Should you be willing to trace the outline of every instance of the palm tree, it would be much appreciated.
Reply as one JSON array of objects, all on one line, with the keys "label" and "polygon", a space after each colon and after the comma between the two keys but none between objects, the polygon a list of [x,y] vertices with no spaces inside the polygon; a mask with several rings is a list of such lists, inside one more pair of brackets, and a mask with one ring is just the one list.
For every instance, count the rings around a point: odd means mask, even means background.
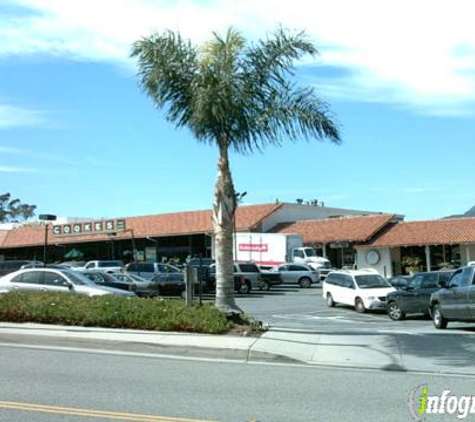
[{"label": "palm tree", "polygon": [[213,211],[216,269],[216,307],[228,314],[241,312],[234,300],[233,281],[233,221],[237,206],[236,196],[229,164],[229,150],[244,154],[262,150],[267,145],[281,145],[285,139],[295,140],[315,138],[321,140],[326,138],[335,143],[341,142],[338,127],[332,119],[328,105],[320,100],[311,87],[300,87],[290,81],[295,69],[293,63],[306,55],[314,56],[319,52],[303,33],[291,34],[279,27],[272,35],[256,44],[247,44],[244,38],[231,27],[223,38],[215,32],[210,41],[198,47],[183,39],[179,34],[168,31],[162,34],[153,34],[134,43],[131,56],[137,58],[141,87],[158,108],[165,109],[166,119],[179,127],[188,127],[198,141],[214,145],[219,149],[218,176],[216,184]]}]

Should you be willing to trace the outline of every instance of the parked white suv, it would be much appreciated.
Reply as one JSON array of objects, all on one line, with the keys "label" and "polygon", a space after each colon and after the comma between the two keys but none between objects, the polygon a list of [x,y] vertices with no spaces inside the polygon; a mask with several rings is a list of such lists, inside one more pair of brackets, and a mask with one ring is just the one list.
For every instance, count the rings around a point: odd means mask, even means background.
[{"label": "parked white suv", "polygon": [[323,298],[326,300],[327,306],[332,307],[338,303],[353,306],[357,312],[362,313],[370,309],[385,309],[387,305],[386,295],[397,290],[386,280],[372,269],[363,270],[345,270],[333,271],[329,273],[322,286]]}]

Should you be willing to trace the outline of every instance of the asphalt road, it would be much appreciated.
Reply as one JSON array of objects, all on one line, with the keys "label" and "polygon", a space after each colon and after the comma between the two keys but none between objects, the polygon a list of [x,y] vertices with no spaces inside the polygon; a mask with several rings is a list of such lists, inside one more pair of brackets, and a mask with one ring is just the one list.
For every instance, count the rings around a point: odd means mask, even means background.
[{"label": "asphalt road", "polygon": [[431,320],[419,315],[409,316],[403,321],[391,321],[385,311],[370,311],[363,314],[356,313],[353,308],[339,305],[334,308],[328,308],[322,296],[321,285],[313,286],[309,289],[301,289],[291,285],[275,287],[269,292],[254,291],[249,295],[237,295],[237,304],[247,313],[269,324],[273,329],[282,330],[295,330],[309,332],[391,332],[409,334],[475,334],[475,323],[470,324],[462,323],[450,323],[448,330],[435,330]]},{"label": "asphalt road", "polygon": [[[412,420],[408,404],[410,391],[422,384],[427,384],[431,393],[439,393],[448,388],[455,394],[474,394],[475,378],[464,377],[431,376],[420,374],[278,365],[219,362],[206,362],[198,360],[173,360],[104,354],[95,352],[74,352],[34,349],[26,349],[21,346],[2,346],[0,341],[0,421],[5,422],[33,422],[123,420],[146,421],[202,421],[207,420],[233,422],[256,421],[282,422],[355,420],[397,422]],[[436,416],[434,420],[458,420],[454,414],[446,418]]]}]

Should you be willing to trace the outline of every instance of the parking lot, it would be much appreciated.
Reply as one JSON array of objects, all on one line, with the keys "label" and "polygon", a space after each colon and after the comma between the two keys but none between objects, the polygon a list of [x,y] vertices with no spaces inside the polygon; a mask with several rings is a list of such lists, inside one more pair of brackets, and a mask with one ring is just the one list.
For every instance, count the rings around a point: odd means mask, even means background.
[{"label": "parking lot", "polygon": [[363,314],[358,313],[352,308],[339,305],[333,308],[328,308],[322,297],[321,285],[314,285],[309,289],[301,289],[294,286],[282,286],[276,287],[268,292],[254,291],[249,295],[237,295],[237,303],[245,312],[264,322],[268,323],[274,330],[313,332],[359,332],[419,334],[475,334],[475,324],[451,323],[446,330],[435,330],[431,320],[419,315],[409,316],[404,321],[391,321],[384,311],[369,311]]}]

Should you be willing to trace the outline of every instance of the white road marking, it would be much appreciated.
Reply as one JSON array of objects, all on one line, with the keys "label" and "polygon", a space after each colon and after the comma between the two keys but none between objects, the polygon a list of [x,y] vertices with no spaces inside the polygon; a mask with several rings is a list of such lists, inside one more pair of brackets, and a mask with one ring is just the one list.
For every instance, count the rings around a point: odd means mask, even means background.
[{"label": "white road marking", "polygon": [[304,314],[277,314],[272,316],[273,318],[278,319],[297,320],[301,321],[316,320],[329,320],[343,322],[353,323],[358,321],[349,320],[342,316],[324,316]]}]

